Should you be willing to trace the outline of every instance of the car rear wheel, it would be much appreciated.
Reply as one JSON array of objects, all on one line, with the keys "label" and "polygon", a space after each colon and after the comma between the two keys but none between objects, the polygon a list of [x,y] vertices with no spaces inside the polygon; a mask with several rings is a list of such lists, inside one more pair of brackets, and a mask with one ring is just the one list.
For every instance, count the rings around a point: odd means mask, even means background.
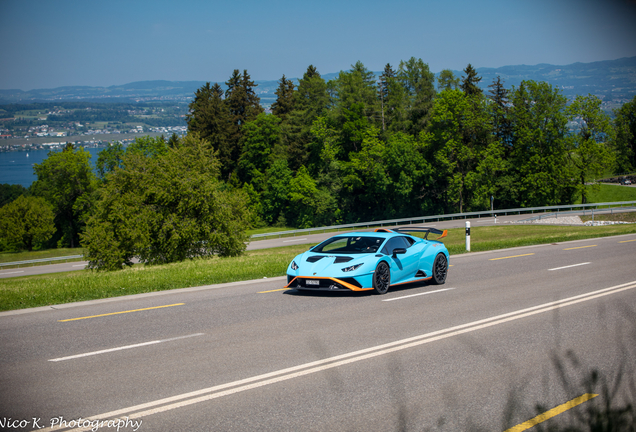
[{"label": "car rear wheel", "polygon": [[433,283],[439,285],[444,284],[446,279],[448,267],[448,262],[446,257],[442,252],[436,256],[433,266],[433,272],[432,279]]},{"label": "car rear wheel", "polygon": [[377,266],[373,278],[373,288],[375,293],[380,294],[384,294],[388,291],[390,284],[390,269],[388,265],[385,261],[381,261]]}]

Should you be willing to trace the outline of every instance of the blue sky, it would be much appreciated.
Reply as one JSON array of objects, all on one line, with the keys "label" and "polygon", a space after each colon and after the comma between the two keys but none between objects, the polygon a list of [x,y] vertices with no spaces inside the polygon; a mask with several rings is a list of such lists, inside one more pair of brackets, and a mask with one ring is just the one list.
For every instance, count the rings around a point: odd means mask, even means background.
[{"label": "blue sky", "polygon": [[488,0],[476,1],[350,0],[291,1],[285,0],[237,1],[35,0],[0,0],[0,38],[3,42],[0,66],[0,89],[19,89],[26,90],[74,85],[109,86],[144,80],[203,81],[227,81],[233,69],[246,69],[255,80],[277,80],[284,74],[288,77],[301,77],[309,64],[314,64],[322,74],[346,70],[359,59],[369,70],[380,71],[387,62],[395,66],[413,56],[427,62],[434,73],[446,68],[460,70],[470,63],[476,67],[498,67],[507,65],[549,63],[559,65],[636,56],[636,0]]}]

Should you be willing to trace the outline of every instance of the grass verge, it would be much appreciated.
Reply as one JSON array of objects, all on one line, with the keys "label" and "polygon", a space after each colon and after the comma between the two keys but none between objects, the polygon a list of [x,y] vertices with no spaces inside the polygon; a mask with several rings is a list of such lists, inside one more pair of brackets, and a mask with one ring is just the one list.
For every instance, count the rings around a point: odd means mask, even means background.
[{"label": "grass verge", "polygon": [[[615,202],[628,201],[632,201],[636,200],[636,187],[623,186],[614,184],[601,184],[596,185],[590,185],[586,186],[587,190],[587,202],[590,203]],[[581,198],[580,196],[574,204],[581,204]]]},{"label": "grass verge", "polygon": [[[137,266],[117,272],[92,272],[88,270],[24,277],[0,279],[0,310],[11,310],[89,300],[189,287],[279,276],[284,276],[287,265],[294,256],[308,249],[311,245],[296,245],[286,247],[245,252],[242,257],[200,259],[159,266]],[[636,233],[636,224],[592,227],[522,225],[475,227],[471,229],[471,251],[481,251],[607,236]],[[465,253],[464,228],[449,230],[449,235],[444,241],[452,255]]]}]

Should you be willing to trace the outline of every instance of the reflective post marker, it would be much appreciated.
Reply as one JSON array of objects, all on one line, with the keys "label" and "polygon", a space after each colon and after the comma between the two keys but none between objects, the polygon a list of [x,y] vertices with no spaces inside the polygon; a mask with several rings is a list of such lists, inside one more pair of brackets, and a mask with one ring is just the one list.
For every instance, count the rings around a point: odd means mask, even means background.
[{"label": "reflective post marker", "polygon": [[470,222],[468,221],[466,221],[466,244],[466,251],[470,252]]}]

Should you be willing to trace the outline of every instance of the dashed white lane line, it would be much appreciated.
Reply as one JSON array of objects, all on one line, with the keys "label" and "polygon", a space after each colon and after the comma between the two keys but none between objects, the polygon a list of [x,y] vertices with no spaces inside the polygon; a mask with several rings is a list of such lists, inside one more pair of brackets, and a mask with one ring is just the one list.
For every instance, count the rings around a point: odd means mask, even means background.
[{"label": "dashed white lane line", "polygon": [[198,333],[189,335],[171,338],[162,340],[158,340],[142,343],[120,347],[102,350],[91,352],[75,355],[59,358],[48,360],[51,362],[56,362],[79,358],[102,354],[106,353],[135,348],[156,344],[177,340],[182,339],[203,335],[205,333]]},{"label": "dashed white lane line", "polygon": [[296,239],[283,241],[283,243],[290,242],[292,242],[305,240],[308,238],[299,238],[301,239]]},{"label": "dashed white lane line", "polygon": [[[577,304],[629,290],[636,289],[636,280],[627,283],[583,294],[557,301],[543,304],[464,324],[404,339],[295,366],[244,379],[140,404],[84,418],[90,420],[98,420],[124,417],[134,419],[172,410],[273,384],[381,356],[487,328]],[[91,426],[74,429],[72,432],[89,431]],[[47,432],[61,429],[45,428],[40,432]]]},{"label": "dashed white lane line", "polygon": [[446,288],[444,289],[443,289],[432,291],[421,293],[415,294],[399,297],[389,299],[381,300],[386,302],[391,301],[409,298],[412,297],[430,294],[437,293],[450,290],[452,290],[455,288]]},{"label": "dashed white lane line", "polygon": [[20,273],[24,273],[24,271],[12,271],[14,272],[10,272],[0,273],[0,277],[2,275],[15,274]]},{"label": "dashed white lane line", "polygon": [[550,271],[559,270],[569,268],[585,265],[590,264],[590,262],[586,262],[584,263],[574,264],[572,265],[555,268],[549,269],[547,270]]}]

